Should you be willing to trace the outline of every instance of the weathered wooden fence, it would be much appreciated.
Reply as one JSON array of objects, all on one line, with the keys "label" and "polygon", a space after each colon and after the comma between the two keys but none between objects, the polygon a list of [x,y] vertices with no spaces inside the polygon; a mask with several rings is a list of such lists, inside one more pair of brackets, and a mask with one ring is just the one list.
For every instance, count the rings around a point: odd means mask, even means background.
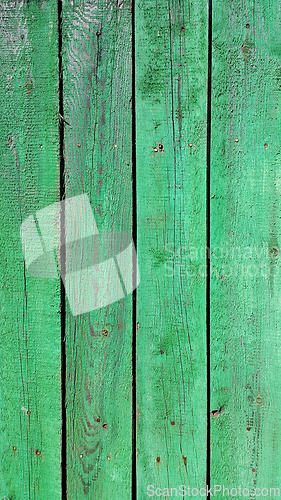
[{"label": "weathered wooden fence", "polygon": [[[0,103],[1,192],[0,329],[0,499],[23,500],[142,499],[155,496],[213,496],[221,497],[228,496],[273,496],[281,486],[281,291],[280,268],[281,204],[281,6],[278,0],[204,0],[99,0],[8,0],[0,2]],[[66,288],[59,276],[48,276],[49,262],[43,265],[41,274],[31,273],[24,253],[35,255],[42,242],[43,256],[55,249],[52,220],[38,211],[62,200],[87,194],[98,231],[131,233],[137,248],[140,281],[136,289],[136,262],[127,262],[135,290],[98,308],[75,315],[71,309]],[[105,291],[117,296],[117,281],[108,276]],[[87,241],[75,267],[87,276],[84,259]],[[23,237],[22,228],[31,217],[35,230]],[[126,282],[120,261],[117,270],[124,290]],[[74,221],[76,228],[86,225],[79,212]]]}]

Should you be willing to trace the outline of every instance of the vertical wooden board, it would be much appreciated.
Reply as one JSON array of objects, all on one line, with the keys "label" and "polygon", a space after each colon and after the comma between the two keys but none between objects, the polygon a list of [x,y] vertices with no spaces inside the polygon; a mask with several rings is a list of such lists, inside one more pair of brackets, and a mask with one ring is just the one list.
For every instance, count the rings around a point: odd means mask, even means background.
[{"label": "vertical wooden board", "polygon": [[280,102],[281,52],[280,47],[281,25],[281,7],[278,1],[273,0],[237,2],[213,0],[213,32],[211,190],[211,390],[212,410],[222,410],[211,419],[211,483],[248,490],[251,498],[269,493],[271,488],[280,488],[281,470],[280,460],[281,414],[280,394],[281,361],[280,292],[280,182],[281,178],[280,159]]},{"label": "vertical wooden board", "polygon": [[140,271],[140,282],[137,292],[137,456],[138,496],[152,496],[153,491],[168,496],[164,488],[176,488],[179,496],[179,485],[204,489],[206,477],[206,421],[207,417],[206,356],[206,300],[205,296],[206,192],[207,65],[208,2],[167,0],[143,0],[136,3],[136,122],[137,168],[137,242]]},{"label": "vertical wooden board", "polygon": [[[63,65],[64,87],[65,151],[66,198],[87,193],[99,232],[111,231],[132,233],[132,206],[131,69],[131,12],[129,0],[84,2],[73,2],[68,0],[63,2]],[[131,420],[132,408],[131,390],[132,376],[131,354],[132,346],[132,294],[122,299],[95,310],[75,316],[71,314],[67,297],[66,338],[67,372],[67,460],[68,498],[72,500],[85,498],[116,499],[131,497],[132,424]],[[106,275],[109,289],[115,290],[116,282]]]},{"label": "vertical wooden board", "polygon": [[[61,419],[60,324],[60,281],[31,276],[25,267],[20,234],[20,226],[27,217],[44,207],[59,200],[58,78],[58,52],[57,7],[55,1],[42,2],[33,1],[1,2],[0,7],[1,34],[0,39],[0,104],[1,108],[0,129],[1,170],[0,183],[1,236],[0,283],[0,337],[0,498],[19,500],[61,499],[60,445]],[[35,245],[30,236],[28,242],[29,250]]]}]

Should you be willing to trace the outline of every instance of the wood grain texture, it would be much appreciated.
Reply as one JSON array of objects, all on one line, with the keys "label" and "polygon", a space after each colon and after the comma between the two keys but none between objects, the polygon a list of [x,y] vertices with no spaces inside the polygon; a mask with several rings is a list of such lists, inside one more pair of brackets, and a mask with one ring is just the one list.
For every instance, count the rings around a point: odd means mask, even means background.
[{"label": "wood grain texture", "polygon": [[206,302],[205,297],[206,189],[207,59],[208,10],[206,2],[194,2],[171,0],[144,0],[136,2],[136,92],[138,257],[140,268],[140,284],[137,290],[137,456],[138,494],[140,498],[146,497],[148,484],[165,494],[164,488],[178,488],[181,484],[204,489],[206,477],[206,420],[207,416],[206,359]]},{"label": "wood grain texture", "polygon": [[1,240],[0,251],[0,344],[0,498],[19,500],[61,499],[60,444],[61,419],[60,366],[60,279],[52,280],[31,277],[25,268],[20,235],[20,227],[25,218],[51,203],[59,200],[59,145],[58,122],[58,55],[57,8],[55,1],[41,2],[32,1],[0,2],[0,23],[1,27],[0,46],[0,104],[1,108],[0,129],[1,172],[0,179]]},{"label": "wood grain texture", "polygon": [[221,410],[220,414],[212,418],[211,447],[211,484],[248,488],[250,499],[261,495],[260,489],[255,496],[255,488],[264,488],[263,495],[272,488],[280,488],[281,470],[280,459],[281,413],[280,392],[281,365],[280,342],[281,337],[280,318],[280,200],[280,139],[281,13],[280,2],[273,0],[236,2],[213,0],[213,64],[211,178],[211,263],[212,267],[211,292],[211,410]]},{"label": "wood grain texture", "polygon": [[[70,125],[65,124],[66,197],[86,193],[89,197],[99,231],[123,231],[132,234],[132,190],[131,85],[131,14],[129,1],[101,0],[90,2],[64,0],[62,13],[63,29],[64,118]],[[97,310],[74,317],[68,308],[66,322],[67,383],[67,453],[68,499],[97,498],[101,500],[127,498],[131,496],[132,439],[131,402],[132,363],[131,359],[132,325],[132,294],[125,298]]]}]

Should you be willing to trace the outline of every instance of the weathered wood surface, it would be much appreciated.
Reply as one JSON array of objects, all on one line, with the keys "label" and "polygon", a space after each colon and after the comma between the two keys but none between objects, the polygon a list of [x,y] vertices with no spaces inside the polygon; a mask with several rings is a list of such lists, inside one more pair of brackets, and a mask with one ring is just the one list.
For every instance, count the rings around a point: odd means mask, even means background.
[{"label": "weathered wood surface", "polygon": [[254,488],[268,489],[280,487],[281,471],[280,458],[281,414],[280,391],[281,365],[280,342],[281,337],[280,322],[280,229],[280,136],[281,18],[280,3],[276,0],[237,2],[213,0],[212,140],[211,145],[211,262],[212,270],[211,295],[211,410],[221,410],[220,415],[212,418],[211,444],[211,484],[248,488],[251,498],[256,498]]},{"label": "weathered wood surface", "polygon": [[58,59],[57,6],[54,0],[46,2],[0,2],[0,60],[0,104],[1,108],[0,131],[1,169],[0,181],[1,233],[0,260],[0,423],[0,498],[20,500],[61,499],[60,442],[61,419],[60,322],[60,280],[47,280],[30,276],[25,268],[20,235],[20,226],[27,217],[49,204],[59,200],[59,144],[58,121]]},{"label": "weathered wood surface", "polygon": [[158,488],[164,493],[164,489],[184,485],[203,488],[206,480],[206,422],[207,418],[206,353],[205,247],[206,243],[206,162],[208,18],[207,3],[167,0],[156,2],[152,0],[136,1],[135,23],[136,35],[136,95],[137,193],[137,242],[140,271],[140,284],[137,290],[137,455],[138,498],[147,498],[147,486],[151,484],[150,494]]},{"label": "weathered wood surface", "polygon": [[[69,125],[65,124],[65,165],[66,197],[87,193],[89,197],[99,232],[108,231],[123,231],[132,234],[132,136],[131,100],[132,94],[131,67],[131,16],[129,0],[89,2],[64,0],[62,9],[64,101],[64,117]],[[101,500],[127,498],[131,497],[132,427],[132,355],[132,295],[89,313],[74,317],[67,308],[66,328],[67,384],[67,459],[68,499],[97,498]]]},{"label": "weathered wood surface", "polygon": [[[211,450],[207,450],[206,266],[205,251],[208,216],[206,163],[207,137],[208,1],[142,0],[135,3],[136,180],[138,257],[141,281],[137,290],[137,325],[132,325],[132,294],[95,311],[73,316],[66,297],[66,462],[67,500],[131,498],[133,485],[132,408],[132,330],[137,328],[137,492],[139,499],[159,487],[165,497],[165,488],[178,488],[181,484],[199,489],[205,487],[208,456],[211,463],[211,485],[249,489],[249,497],[255,499],[254,488],[280,488],[280,321],[280,141],[281,11],[277,0],[237,2],[213,0],[212,57],[211,191],[210,208],[211,253],[210,327],[211,343]],[[132,234],[132,39],[131,0],[64,0],[61,6],[63,94],[59,95],[58,21],[56,1],[0,2],[0,98],[1,192],[0,331],[0,499],[17,500],[61,499],[61,374],[60,281],[31,277],[25,269],[19,228],[26,217],[60,199],[58,99],[63,98],[65,197],[88,194],[98,231],[122,231]],[[108,280],[111,291],[117,286],[114,280]]]}]

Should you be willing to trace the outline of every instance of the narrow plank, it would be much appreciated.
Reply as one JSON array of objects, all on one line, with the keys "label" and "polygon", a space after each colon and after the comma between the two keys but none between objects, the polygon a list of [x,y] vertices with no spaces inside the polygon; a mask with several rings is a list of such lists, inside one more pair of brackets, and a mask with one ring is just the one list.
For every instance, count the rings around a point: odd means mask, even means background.
[{"label": "narrow plank", "polygon": [[[60,326],[60,279],[45,279],[31,276],[25,267],[19,228],[25,219],[47,205],[59,200],[59,145],[58,122],[58,53],[57,10],[56,1],[40,2],[32,0],[18,2],[0,1],[1,34],[0,39],[0,104],[1,108],[0,129],[1,168],[0,183],[1,236],[0,283],[0,344],[0,498],[35,500],[61,498],[60,445],[61,419]],[[35,245],[30,237],[27,245],[29,249]]]},{"label": "narrow plank", "polygon": [[206,193],[207,58],[208,14],[208,2],[168,0],[143,0],[136,2],[136,76],[137,172],[137,242],[140,271],[140,282],[137,292],[137,318],[138,324],[137,347],[137,454],[138,494],[140,498],[150,496],[159,488],[156,494],[171,495],[165,488],[176,488],[180,496],[179,485],[200,489],[205,487],[206,475],[206,421],[207,417],[206,356],[206,301],[205,297]]},{"label": "narrow plank", "polygon": [[[123,231],[132,234],[132,204],[131,71],[131,16],[130,1],[103,0],[86,2],[65,0],[63,4],[63,65],[64,87],[65,150],[66,198],[87,193],[99,233],[107,231]],[[98,309],[72,316],[67,297],[66,338],[67,372],[67,458],[68,498],[72,500],[86,498],[112,499],[129,498],[131,494],[132,427],[131,416],[131,390],[132,294]],[[108,283],[107,292],[117,293],[117,284],[111,276],[105,276]],[[82,261],[77,260],[76,267],[83,269]],[[94,292],[82,296],[82,301],[88,299]],[[85,249],[84,253],[90,252],[90,244]],[[74,289],[79,292],[78,286]]]},{"label": "narrow plank", "polygon": [[280,328],[280,233],[281,225],[279,211],[280,199],[280,82],[281,70],[280,55],[281,17],[280,2],[273,0],[236,2],[213,0],[213,63],[211,183],[211,251],[212,268],[211,291],[211,410],[222,410],[212,419],[211,448],[211,474],[212,484],[245,489],[250,498],[269,495],[271,488],[280,488],[281,471],[280,454],[281,421],[280,384],[281,371]]}]

